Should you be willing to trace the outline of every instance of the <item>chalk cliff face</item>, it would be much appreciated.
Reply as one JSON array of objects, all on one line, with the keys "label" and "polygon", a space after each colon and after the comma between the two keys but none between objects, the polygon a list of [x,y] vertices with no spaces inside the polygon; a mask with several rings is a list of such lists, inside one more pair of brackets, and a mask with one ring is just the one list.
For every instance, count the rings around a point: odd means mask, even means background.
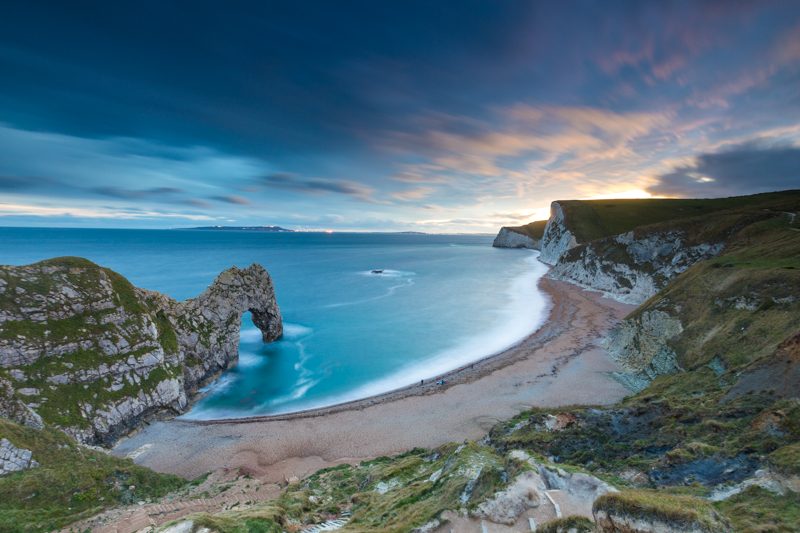
[{"label": "chalk cliff face", "polygon": [[697,262],[718,255],[723,249],[723,242],[705,242],[697,244],[688,244],[685,232],[679,230],[653,232],[633,231],[575,246],[565,251],[548,275],[552,278],[570,282],[586,288],[601,291],[606,295],[624,303],[641,304],[666,286],[668,282]]},{"label": "chalk cliff face", "polygon": [[613,329],[605,340],[605,345],[611,357],[618,361],[625,371],[616,375],[617,379],[630,389],[636,392],[643,390],[655,377],[681,371],[675,351],[668,342],[684,331],[680,320],[661,310],[653,309],[627,318]]},{"label": "chalk cliff face", "polygon": [[260,265],[226,270],[198,297],[180,303],[162,294],[136,288],[120,275],[81,258],[60,258],[20,267],[0,266],[0,415],[31,427],[53,424],[85,444],[109,444],[148,417],[161,411],[184,412],[197,387],[237,361],[241,315],[249,310],[267,342],[279,338],[283,330],[270,276]]},{"label": "chalk cliff face", "polygon": [[507,227],[502,227],[493,242],[493,247],[504,248],[517,248],[540,249],[541,240],[531,238],[530,236],[514,231]]},{"label": "chalk cliff face", "polygon": [[542,262],[552,265],[556,264],[565,252],[578,244],[575,235],[567,228],[565,214],[564,210],[558,202],[551,202],[551,213],[545,228],[541,243],[541,253],[539,258]]}]

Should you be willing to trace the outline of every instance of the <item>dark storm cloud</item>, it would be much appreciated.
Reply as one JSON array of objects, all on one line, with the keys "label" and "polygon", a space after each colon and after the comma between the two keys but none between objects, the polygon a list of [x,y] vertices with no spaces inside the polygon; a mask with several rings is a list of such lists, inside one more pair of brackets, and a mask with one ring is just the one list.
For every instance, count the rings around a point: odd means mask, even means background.
[{"label": "dark storm cloud", "polygon": [[135,200],[142,199],[155,198],[179,194],[185,192],[180,189],[172,187],[158,187],[146,189],[128,189],[120,187],[105,186],[103,187],[96,187],[90,190],[99,195],[122,199],[131,199]]},{"label": "dark storm cloud", "polygon": [[[663,160],[684,160],[734,139],[762,137],[774,130],[783,141],[798,144],[800,107],[800,4],[795,0],[734,1],[730,0],[567,0],[556,2],[473,0],[434,2],[427,0],[256,1],[212,2],[81,2],[5,0],[0,23],[0,190],[21,203],[70,201],[90,205],[104,199],[120,207],[192,206],[249,225],[259,213],[334,212],[345,220],[363,219],[364,201],[379,220],[428,219],[423,210],[437,209],[437,220],[492,220],[492,213],[540,212],[554,198],[642,191],[653,168],[665,168]],[[661,178],[653,193],[710,194],[782,181],[713,178],[699,182],[683,167]],[[698,165],[716,173],[721,163],[699,157]],[[24,176],[52,176],[60,181]]]},{"label": "dark storm cloud", "polygon": [[712,197],[800,188],[800,147],[783,145],[768,145],[761,142],[749,142],[727,148],[715,153],[707,153],[697,156],[694,164],[676,168],[671,172],[658,177],[658,183],[648,189],[650,193],[658,195],[700,197]]},{"label": "dark storm cloud", "polygon": [[331,193],[346,195],[364,201],[371,202],[375,200],[372,196],[372,189],[354,181],[344,180],[337,180],[317,178],[308,178],[288,173],[276,173],[261,177],[260,182],[268,187],[310,194]]},{"label": "dark storm cloud", "polygon": [[[426,1],[378,2],[364,0],[343,2],[238,2],[224,9],[212,2],[193,2],[190,10],[180,3],[152,2],[66,5],[61,2],[6,2],[0,24],[0,109],[9,123],[83,136],[133,136],[206,145],[269,156],[363,150],[374,131],[409,129],[408,116],[423,109],[463,115],[480,115],[486,107],[520,102],[595,105],[607,103],[609,90],[633,90],[626,106],[640,105],[643,92],[661,100],[688,90],[654,83],[678,77],[700,55],[737,33],[744,47],[727,56],[747,57],[797,18],[793,2],[574,2],[497,2],[473,0],[447,3]],[[694,89],[713,77],[690,78]],[[740,67],[716,61],[723,70]]]},{"label": "dark storm cloud", "polygon": [[30,190],[40,185],[40,181],[34,178],[28,178],[16,176],[0,176],[0,190],[14,192]]},{"label": "dark storm cloud", "polygon": [[[155,187],[143,189],[130,189],[122,187],[112,186],[86,187],[72,184],[66,181],[47,177],[28,177],[8,175],[0,175],[0,192],[15,194],[38,194],[44,191],[48,196],[56,198],[83,198],[91,195],[117,199],[144,202],[169,203],[180,205],[188,205],[207,208],[211,205],[202,200],[189,197],[184,190],[174,187]],[[215,199],[225,202],[243,205],[247,201],[234,196],[220,196]],[[130,209],[139,209],[131,205]]]},{"label": "dark storm cloud", "polygon": [[249,205],[251,202],[247,199],[240,196],[232,195],[218,195],[210,197],[210,199],[218,201],[224,203],[236,205]]}]

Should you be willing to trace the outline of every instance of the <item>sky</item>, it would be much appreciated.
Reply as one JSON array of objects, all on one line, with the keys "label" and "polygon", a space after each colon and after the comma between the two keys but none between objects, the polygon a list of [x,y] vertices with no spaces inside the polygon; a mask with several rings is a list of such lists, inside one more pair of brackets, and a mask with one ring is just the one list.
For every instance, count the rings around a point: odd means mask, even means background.
[{"label": "sky", "polygon": [[784,1],[498,1],[229,1],[46,2],[5,0],[0,21],[0,225],[163,228],[214,225],[274,225],[307,230],[405,231],[493,233],[498,227],[547,218],[550,202],[557,199],[631,197],[718,197],[800,187],[800,1]]}]

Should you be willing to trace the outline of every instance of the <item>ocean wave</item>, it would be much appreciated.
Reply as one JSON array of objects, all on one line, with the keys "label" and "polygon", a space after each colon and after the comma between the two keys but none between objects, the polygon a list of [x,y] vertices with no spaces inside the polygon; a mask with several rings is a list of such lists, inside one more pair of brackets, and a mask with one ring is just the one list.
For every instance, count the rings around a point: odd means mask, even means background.
[{"label": "ocean wave", "polygon": [[[294,323],[284,322],[283,327],[283,339],[289,340],[293,340],[308,336],[313,332],[313,329],[303,325]],[[240,332],[240,342],[245,343],[262,343],[262,334],[260,330],[254,326],[251,325],[247,327],[243,326]]]},{"label": "ocean wave", "polygon": [[284,322],[283,327],[283,338],[291,340],[301,338],[307,336],[313,332],[313,329],[300,324]]},{"label": "ocean wave", "polygon": [[395,294],[396,291],[402,288],[410,286],[414,284],[414,280],[409,277],[402,280],[402,282],[389,287],[382,293],[372,297],[324,305],[323,308],[335,308],[347,306],[358,305],[390,297]]},{"label": "ocean wave", "polygon": [[240,368],[254,368],[263,365],[267,360],[267,356],[244,350],[240,349],[239,354],[237,365]]},{"label": "ocean wave", "polygon": [[547,272],[547,267],[538,260],[538,252],[533,252],[525,261],[529,263],[530,269],[513,280],[507,290],[510,300],[510,304],[500,311],[496,325],[479,334],[463,338],[452,346],[430,357],[403,368],[385,377],[365,384],[347,393],[327,398],[308,408],[328,406],[381,394],[430,379],[510,348],[539,328],[547,317],[550,307],[550,303],[546,295],[537,289],[538,280]]},{"label": "ocean wave", "polygon": [[309,390],[321,380],[313,377],[313,372],[305,366],[310,357],[303,342],[297,341],[295,343],[298,349],[298,359],[293,368],[298,372],[298,377],[292,388],[290,393],[270,399],[259,407],[262,411],[266,408],[300,400],[307,394]]},{"label": "ocean wave", "polygon": [[358,272],[358,274],[363,276],[367,276],[379,278],[401,278],[413,276],[417,274],[414,272],[389,269],[376,269],[372,270],[362,271]]},{"label": "ocean wave", "polygon": [[240,342],[250,343],[254,343],[262,341],[262,332],[256,327],[252,326],[247,328],[242,328],[240,332]]},{"label": "ocean wave", "polygon": [[235,376],[231,374],[225,373],[220,378],[205,386],[200,388],[199,392],[203,394],[208,393],[217,393],[222,392],[226,390],[231,387],[235,380]]},{"label": "ocean wave", "polygon": [[[270,398],[259,405],[247,409],[235,408],[197,408],[192,411],[192,418],[201,419],[224,418],[286,413],[329,406],[373,396],[425,381],[509,348],[522,340],[541,326],[548,314],[550,305],[546,295],[537,288],[538,281],[547,272],[547,267],[538,261],[538,252],[533,252],[522,260],[527,263],[523,273],[511,279],[506,286],[507,304],[497,311],[490,327],[484,331],[455,340],[452,345],[441,351],[397,370],[386,376],[360,385],[347,392],[322,395],[309,394],[324,378],[323,374],[309,371],[309,356],[301,339],[313,331],[298,324],[285,324],[286,340],[297,346],[298,358],[294,365],[295,381],[290,390],[279,396]],[[401,288],[414,283],[413,272],[395,276],[396,282],[380,295],[355,301],[332,304],[326,307],[353,305],[387,297]]]}]

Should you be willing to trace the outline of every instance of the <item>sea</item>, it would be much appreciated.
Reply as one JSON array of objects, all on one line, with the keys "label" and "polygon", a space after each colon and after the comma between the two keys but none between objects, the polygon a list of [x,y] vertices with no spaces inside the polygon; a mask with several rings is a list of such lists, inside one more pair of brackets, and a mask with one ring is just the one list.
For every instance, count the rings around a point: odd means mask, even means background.
[{"label": "sea", "polygon": [[160,291],[180,300],[198,295],[224,268],[260,263],[271,273],[284,321],[284,337],[265,345],[247,313],[242,319],[239,362],[204,390],[205,394],[184,417],[190,419],[220,419],[296,412],[368,397],[427,380],[510,347],[537,329],[546,318],[549,302],[536,283],[546,270],[534,251],[492,248],[492,236],[371,233],[271,233],[259,231],[0,228],[0,264],[22,265],[57,256],[81,256],[121,273],[137,286]]}]

